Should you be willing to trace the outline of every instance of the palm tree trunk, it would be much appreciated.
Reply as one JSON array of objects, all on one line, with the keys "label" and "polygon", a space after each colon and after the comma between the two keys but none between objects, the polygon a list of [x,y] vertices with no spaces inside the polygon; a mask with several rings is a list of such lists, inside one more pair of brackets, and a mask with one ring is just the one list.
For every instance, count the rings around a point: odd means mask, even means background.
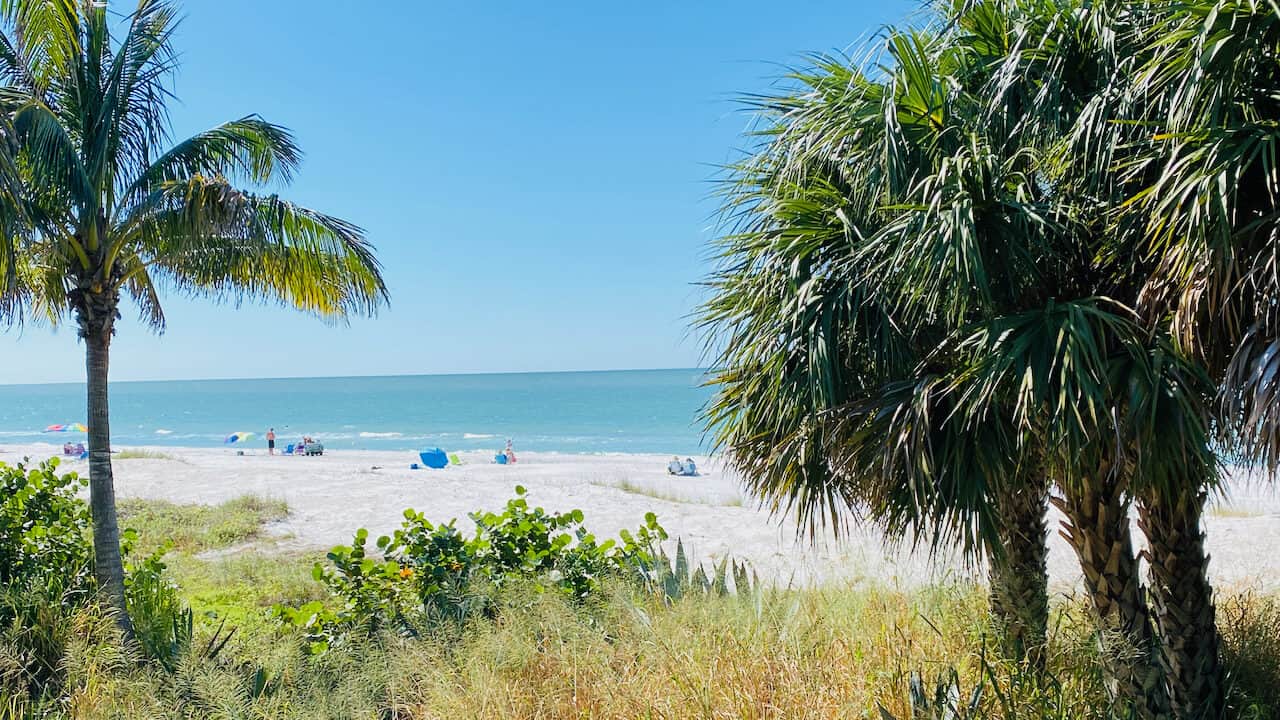
[{"label": "palm tree trunk", "polygon": [[81,330],[86,346],[89,469],[90,481],[90,501],[93,524],[94,570],[99,591],[115,615],[117,622],[127,641],[133,637],[133,627],[126,606],[123,568],[112,471],[108,396],[109,352],[115,308],[98,307],[80,313]]},{"label": "palm tree trunk", "polygon": [[1021,483],[1010,483],[1010,487],[1002,488],[996,493],[996,506],[999,514],[997,532],[1000,547],[992,548],[989,573],[991,613],[1000,631],[1005,657],[1026,663],[1035,670],[1044,670],[1048,617],[1047,566],[1047,506],[1048,486],[1047,477],[1040,473]]},{"label": "palm tree trunk", "polygon": [[1220,657],[1212,588],[1207,577],[1208,557],[1205,552],[1201,520],[1206,494],[1196,490],[1179,493],[1176,498],[1161,498],[1158,493],[1144,493],[1138,502],[1139,524],[1147,538],[1152,607],[1160,638],[1160,658],[1166,674],[1172,710],[1179,720],[1218,720],[1224,709],[1224,670]]},{"label": "palm tree trunk", "polygon": [[1108,691],[1119,715],[1148,720],[1163,720],[1169,717],[1168,700],[1163,677],[1155,657],[1155,644],[1147,605],[1140,579],[1139,565],[1134,553],[1129,521],[1128,502],[1116,480],[1104,468],[1097,478],[1083,478],[1080,484],[1052,501],[1067,516],[1061,533],[1077,553],[1092,607],[1099,625],[1099,637]]}]

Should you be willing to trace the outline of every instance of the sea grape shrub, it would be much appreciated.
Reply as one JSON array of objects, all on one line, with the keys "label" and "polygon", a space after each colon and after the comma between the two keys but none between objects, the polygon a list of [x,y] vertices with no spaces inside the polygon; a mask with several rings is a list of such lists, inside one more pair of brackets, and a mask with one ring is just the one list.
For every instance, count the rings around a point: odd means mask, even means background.
[{"label": "sea grape shrub", "polygon": [[525,488],[517,486],[515,498],[509,500],[503,513],[481,512],[469,514],[477,526],[476,553],[480,565],[495,583],[501,584],[505,577],[534,578],[549,586],[554,586],[576,599],[584,599],[597,589],[602,578],[634,567],[642,554],[650,552],[650,536],[665,535],[652,513],[646,514],[646,524],[637,532],[645,538],[643,546],[626,532],[621,544],[612,539],[600,542],[583,526],[584,514],[578,508],[565,513],[548,513],[541,507],[530,508],[525,497]]},{"label": "sea grape shrub", "polygon": [[[19,703],[57,696],[67,679],[63,661],[69,645],[83,634],[84,618],[96,617],[90,506],[78,495],[88,482],[74,472],[59,475],[56,457],[31,468],[25,462],[14,465],[0,464],[0,654],[10,666],[0,674],[0,698],[15,697]],[[159,552],[127,567],[127,601],[144,654],[169,669],[189,644],[190,624],[175,622],[180,616],[189,619],[189,610],[180,602],[177,587],[169,581]],[[122,549],[127,557],[136,537],[136,532],[125,530]]]},{"label": "sea grape shrub", "polygon": [[528,504],[525,488],[518,486],[502,513],[479,511],[469,514],[476,526],[475,535],[466,538],[452,522],[435,525],[418,512],[406,509],[403,524],[391,535],[377,538],[378,559],[367,553],[368,531],[360,529],[349,546],[337,546],[327,554],[329,566],[317,564],[312,573],[342,604],[336,611],[317,601],[296,608],[276,607],[276,615],[283,623],[302,630],[313,653],[323,652],[350,633],[372,634],[386,629],[408,636],[443,622],[461,623],[473,617],[493,615],[495,592],[511,582],[532,583],[535,588],[560,592],[580,602],[597,592],[607,577],[629,577],[642,582],[644,569],[652,566],[655,547],[668,536],[653,513],[646,514],[644,524],[634,533],[623,530],[618,540],[599,541],[584,526],[583,512],[551,513]]},{"label": "sea grape shrub", "polygon": [[7,699],[19,708],[61,688],[65,679],[61,663],[65,649],[77,634],[72,617],[87,605],[93,593],[91,546],[86,535],[90,522],[88,506],[75,495],[86,482],[73,473],[57,475],[57,460],[50,460],[30,469],[24,462],[16,465],[0,464],[0,659],[0,700]]},{"label": "sea grape shrub", "polygon": [[57,474],[58,461],[55,457],[30,470],[23,462],[12,466],[0,462],[0,586],[13,592],[38,593],[51,598],[62,598],[70,593],[84,596],[91,588],[92,550],[87,533],[91,521],[88,505],[76,495],[88,482],[75,473]]}]

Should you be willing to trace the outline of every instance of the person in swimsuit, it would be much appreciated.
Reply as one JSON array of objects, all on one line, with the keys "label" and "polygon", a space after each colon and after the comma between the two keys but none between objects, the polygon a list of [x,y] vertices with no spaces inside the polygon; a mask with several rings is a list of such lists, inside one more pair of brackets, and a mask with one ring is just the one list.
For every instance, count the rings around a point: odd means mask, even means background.
[{"label": "person in swimsuit", "polygon": [[274,432],[274,428],[269,428],[268,432],[266,435],[269,453],[270,455],[274,455],[275,444],[276,436]]}]

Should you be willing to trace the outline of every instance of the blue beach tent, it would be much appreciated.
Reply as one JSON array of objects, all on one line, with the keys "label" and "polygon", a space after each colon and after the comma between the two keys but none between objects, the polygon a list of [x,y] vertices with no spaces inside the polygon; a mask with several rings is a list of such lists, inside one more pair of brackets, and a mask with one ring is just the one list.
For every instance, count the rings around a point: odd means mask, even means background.
[{"label": "blue beach tent", "polygon": [[422,451],[419,455],[422,463],[428,468],[441,469],[447,466],[449,462],[447,455],[443,450],[437,447]]}]

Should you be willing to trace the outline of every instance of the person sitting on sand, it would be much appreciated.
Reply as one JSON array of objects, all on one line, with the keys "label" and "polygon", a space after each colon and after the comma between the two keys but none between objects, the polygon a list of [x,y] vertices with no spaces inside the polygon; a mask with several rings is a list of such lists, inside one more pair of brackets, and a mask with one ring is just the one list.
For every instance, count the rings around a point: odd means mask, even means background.
[{"label": "person sitting on sand", "polygon": [[73,454],[78,456],[86,454],[86,449],[83,443],[77,443],[72,452]]},{"label": "person sitting on sand", "polygon": [[65,442],[63,448],[63,455],[70,455],[73,453],[74,449],[70,442]]},{"label": "person sitting on sand", "polygon": [[673,456],[672,461],[667,465],[668,474],[673,475],[679,475],[683,473],[683,466],[678,457],[679,456]]},{"label": "person sitting on sand", "polygon": [[504,453],[507,459],[507,464],[513,464],[517,462],[515,454],[512,445],[512,441],[508,440],[506,444],[505,453]]},{"label": "person sitting on sand", "polygon": [[692,458],[686,457],[686,458],[683,464],[683,475],[692,476],[697,476],[697,468]]}]

